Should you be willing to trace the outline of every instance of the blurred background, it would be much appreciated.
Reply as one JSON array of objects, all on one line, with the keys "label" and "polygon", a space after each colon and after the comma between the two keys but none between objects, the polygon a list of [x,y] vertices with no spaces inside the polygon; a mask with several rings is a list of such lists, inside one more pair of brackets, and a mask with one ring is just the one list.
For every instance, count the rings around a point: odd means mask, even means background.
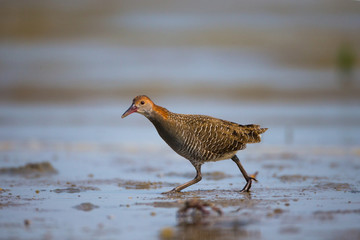
[{"label": "blurred background", "polygon": [[[0,210],[0,235],[5,239],[157,239],[162,229],[180,233],[176,239],[198,239],[190,225],[188,231],[177,221],[176,212],[181,202],[189,198],[209,200],[224,207],[223,221],[206,223],[204,239],[279,239],[292,239],[300,234],[309,239],[359,239],[360,133],[360,1],[350,0],[209,0],[0,0]],[[121,120],[121,116],[138,94],[146,94],[157,104],[174,112],[205,114],[243,124],[254,123],[269,128],[259,144],[251,144],[238,154],[249,174],[259,170],[258,181],[252,188],[252,194],[237,194],[244,181],[231,161],[204,164],[204,180],[181,195],[169,197],[159,194],[193,178],[194,170],[190,163],[176,154],[163,142],[150,122],[136,113]],[[79,208],[82,203],[92,208],[91,213]],[[28,173],[35,173],[35,178],[29,178]]]},{"label": "blurred background", "polygon": [[123,120],[119,118],[130,104],[133,97],[139,94],[146,94],[159,104],[175,112],[207,114],[241,123],[258,123],[272,128],[263,141],[268,144],[330,144],[355,145],[360,143],[359,135],[360,115],[359,101],[360,73],[360,2],[351,0],[287,1],[283,0],[229,1],[172,1],[152,0],[140,1],[124,0],[120,1],[110,0],[101,1],[85,0],[59,1],[31,0],[18,1],[0,1],[0,137],[3,141],[99,141],[125,143],[141,141],[161,143],[161,139],[154,134],[154,130],[139,116],[131,116]]}]

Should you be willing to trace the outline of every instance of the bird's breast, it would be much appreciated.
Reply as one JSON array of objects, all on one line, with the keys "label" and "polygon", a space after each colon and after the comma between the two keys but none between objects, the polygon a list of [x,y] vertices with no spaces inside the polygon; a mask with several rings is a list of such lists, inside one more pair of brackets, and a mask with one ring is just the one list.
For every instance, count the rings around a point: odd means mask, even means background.
[{"label": "bird's breast", "polygon": [[152,122],[161,138],[174,150],[177,152],[178,148],[180,148],[182,144],[181,137],[180,139],[173,125],[166,122],[165,122],[153,120]]}]

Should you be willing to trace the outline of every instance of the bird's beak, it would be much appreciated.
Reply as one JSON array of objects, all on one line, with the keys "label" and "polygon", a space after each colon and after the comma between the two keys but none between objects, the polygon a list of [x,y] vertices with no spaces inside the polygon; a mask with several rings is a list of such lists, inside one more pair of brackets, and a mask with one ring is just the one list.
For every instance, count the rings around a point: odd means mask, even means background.
[{"label": "bird's beak", "polygon": [[138,108],[133,104],[132,104],[127,111],[123,114],[121,118],[124,118],[129,115],[135,112],[137,112]]}]

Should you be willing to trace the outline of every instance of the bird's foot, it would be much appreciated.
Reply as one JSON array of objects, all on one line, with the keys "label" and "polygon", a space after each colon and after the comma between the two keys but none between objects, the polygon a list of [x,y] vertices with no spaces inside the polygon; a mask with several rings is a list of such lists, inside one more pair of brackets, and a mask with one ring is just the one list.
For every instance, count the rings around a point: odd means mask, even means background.
[{"label": "bird's foot", "polygon": [[251,187],[252,181],[252,179],[249,179],[244,187],[240,192],[240,193],[249,192]]},{"label": "bird's foot", "polygon": [[171,190],[166,192],[162,192],[161,194],[175,194],[180,192],[181,191],[177,191],[175,187],[174,189]]},{"label": "bird's foot", "polygon": [[258,182],[258,179],[257,181],[256,177],[258,173],[259,172],[255,172],[255,173],[249,176],[248,177],[246,180],[247,182],[243,189],[240,191],[241,193],[245,192],[249,192],[252,184],[252,180],[255,180],[253,181]]}]

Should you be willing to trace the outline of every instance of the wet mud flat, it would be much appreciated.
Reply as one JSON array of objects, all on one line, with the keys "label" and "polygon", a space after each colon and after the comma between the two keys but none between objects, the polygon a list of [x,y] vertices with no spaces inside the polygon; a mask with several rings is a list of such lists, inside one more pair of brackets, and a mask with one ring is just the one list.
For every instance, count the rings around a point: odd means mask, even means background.
[{"label": "wet mud flat", "polygon": [[[160,194],[179,184],[191,179],[195,173],[193,167],[185,160],[175,155],[167,148],[152,149],[148,147],[141,151],[127,151],[123,146],[111,147],[105,144],[91,145],[96,147],[79,148],[78,143],[73,146],[37,142],[36,147],[32,144],[9,142],[2,142],[0,156],[0,239],[275,239],[360,239],[360,174],[360,149],[356,147],[273,146],[265,144],[243,151],[239,155],[249,174],[258,171],[258,183],[254,183],[250,193],[238,193],[245,183],[240,173],[231,160],[205,164],[203,168],[204,177],[201,182],[187,189],[183,193],[168,195]],[[190,200],[193,205],[186,207]]]}]

